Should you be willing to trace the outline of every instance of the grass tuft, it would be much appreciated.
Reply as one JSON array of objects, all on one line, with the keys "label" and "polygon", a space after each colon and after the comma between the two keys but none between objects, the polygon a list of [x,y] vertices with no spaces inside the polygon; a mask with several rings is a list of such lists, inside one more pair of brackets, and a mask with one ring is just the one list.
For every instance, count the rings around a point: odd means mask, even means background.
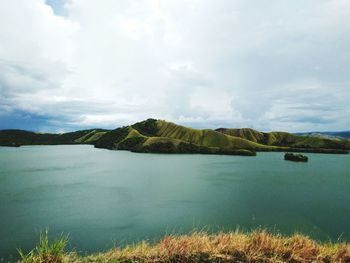
[{"label": "grass tuft", "polygon": [[63,258],[65,257],[65,253],[64,249],[68,243],[68,237],[63,235],[55,240],[50,244],[48,234],[48,230],[40,232],[39,242],[34,249],[29,252],[30,253],[25,254],[22,250],[18,249],[19,255],[20,253],[21,262],[28,263],[58,263],[63,262]]}]

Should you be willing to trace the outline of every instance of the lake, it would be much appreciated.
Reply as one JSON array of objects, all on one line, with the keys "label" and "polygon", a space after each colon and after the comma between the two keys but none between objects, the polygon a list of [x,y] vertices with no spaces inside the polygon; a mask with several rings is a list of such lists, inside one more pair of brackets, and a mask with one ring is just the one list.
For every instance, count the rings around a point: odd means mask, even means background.
[{"label": "lake", "polygon": [[0,147],[0,254],[4,259],[17,254],[16,248],[31,249],[37,240],[40,231],[48,227],[50,236],[55,237],[62,233],[69,234],[70,246],[82,254],[105,250],[114,246],[132,243],[145,239],[153,241],[171,233],[185,233],[195,229],[207,229],[211,231],[234,230],[238,227],[247,230],[261,226],[287,234],[299,231],[319,240],[336,240],[340,237],[345,240],[350,240],[350,155],[309,154],[309,163],[296,163],[283,160],[283,153],[260,153],[255,157],[176,154],[145,154],[97,149],[87,145],[62,146],[28,146],[17,148]]}]

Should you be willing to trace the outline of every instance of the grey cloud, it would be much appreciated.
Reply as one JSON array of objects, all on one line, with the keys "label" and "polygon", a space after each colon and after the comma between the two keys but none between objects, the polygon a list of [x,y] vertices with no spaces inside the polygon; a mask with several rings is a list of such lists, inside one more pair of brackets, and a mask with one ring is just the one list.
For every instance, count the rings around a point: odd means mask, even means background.
[{"label": "grey cloud", "polygon": [[[207,0],[199,1],[120,1],[108,0],[103,3],[92,0],[80,1],[70,0],[65,7],[65,17],[58,17],[48,11],[43,3],[28,0],[25,5],[14,6],[3,4],[8,13],[20,12],[23,18],[9,20],[8,26],[15,35],[23,21],[27,21],[28,30],[34,32],[32,36],[14,35],[9,45],[0,46],[0,99],[7,111],[17,109],[42,114],[59,119],[61,124],[88,125],[99,124],[109,126],[128,123],[150,117],[161,118],[199,127],[217,127],[222,126],[251,127],[263,130],[283,129],[296,131],[313,130],[348,129],[350,90],[350,7],[347,2],[334,0],[286,1]],[[0,40],[6,40],[7,28],[0,27]],[[35,46],[31,54],[24,52],[26,46]],[[40,25],[31,22],[34,15]],[[17,38],[22,40],[23,44],[15,42]],[[48,26],[42,29],[41,24]]]}]

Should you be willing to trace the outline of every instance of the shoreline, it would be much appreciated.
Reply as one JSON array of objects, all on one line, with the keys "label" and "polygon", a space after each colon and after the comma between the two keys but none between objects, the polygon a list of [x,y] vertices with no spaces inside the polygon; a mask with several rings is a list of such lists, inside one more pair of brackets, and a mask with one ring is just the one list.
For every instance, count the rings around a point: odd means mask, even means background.
[{"label": "shoreline", "polygon": [[47,231],[41,234],[39,243],[35,249],[28,253],[20,252],[22,260],[19,262],[49,262],[54,263],[63,262],[70,263],[105,262],[142,262],[146,263],[161,262],[167,263],[174,262],[186,262],[190,263],[201,262],[281,262],[350,262],[350,244],[345,242],[332,243],[330,242],[318,242],[305,235],[299,234],[295,234],[288,236],[280,234],[272,234],[262,228],[251,232],[243,232],[238,230],[230,232],[222,232],[214,234],[210,234],[206,232],[196,232],[186,235],[170,235],[166,236],[161,240],[155,243],[150,243],[142,241],[134,245],[127,246],[123,248],[114,248],[105,252],[97,253],[92,255],[82,256],[73,251],[65,251],[65,248],[68,243],[68,238],[63,236],[53,242],[49,242],[47,235]]},{"label": "shoreline", "polygon": [[87,144],[79,143],[67,143],[65,144],[36,144],[14,145],[0,145],[0,147],[17,148],[24,146],[54,146],[65,145],[69,146],[82,145],[90,145],[98,149],[103,149],[115,151],[127,151],[135,153],[139,153],[174,154],[192,154],[215,155],[221,155],[244,156],[256,156],[260,152],[281,152],[308,153],[331,154],[339,154],[346,155],[350,153],[348,149],[330,149],[316,148],[312,149],[304,148],[290,148],[288,147],[284,148],[276,146],[276,148],[272,149],[228,149],[220,149],[215,152],[210,152],[205,150],[201,151],[189,152],[182,151],[177,152],[177,151],[173,152],[161,151],[144,151],[121,149],[112,149],[100,147],[96,147],[95,145],[86,143]]}]

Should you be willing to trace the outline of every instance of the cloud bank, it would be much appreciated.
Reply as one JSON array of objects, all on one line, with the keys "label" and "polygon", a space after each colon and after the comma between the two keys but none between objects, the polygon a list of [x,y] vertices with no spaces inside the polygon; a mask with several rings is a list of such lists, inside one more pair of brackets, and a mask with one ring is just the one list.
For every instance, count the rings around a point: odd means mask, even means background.
[{"label": "cloud bank", "polygon": [[348,130],[350,126],[350,3],[346,0],[269,1],[233,0],[142,0],[138,1],[106,0],[50,0],[0,0],[0,128],[23,128],[42,131],[57,131],[91,127],[103,127],[112,128],[142,120],[149,117],[164,119],[196,127],[250,127],[262,130],[310,131],[315,130]]}]

